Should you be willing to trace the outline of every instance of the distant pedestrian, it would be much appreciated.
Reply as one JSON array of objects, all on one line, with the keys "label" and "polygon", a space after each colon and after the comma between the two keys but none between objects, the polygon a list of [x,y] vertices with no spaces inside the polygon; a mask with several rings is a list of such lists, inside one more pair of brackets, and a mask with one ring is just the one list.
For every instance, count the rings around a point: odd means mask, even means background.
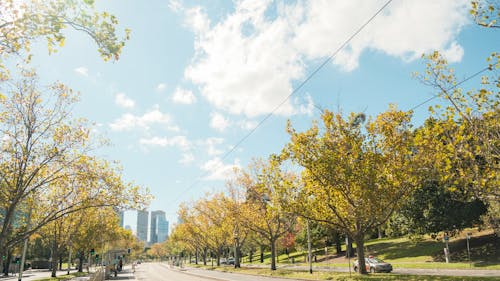
[{"label": "distant pedestrian", "polygon": [[121,272],[122,271],[123,263],[121,256],[119,259],[118,270],[119,271]]}]

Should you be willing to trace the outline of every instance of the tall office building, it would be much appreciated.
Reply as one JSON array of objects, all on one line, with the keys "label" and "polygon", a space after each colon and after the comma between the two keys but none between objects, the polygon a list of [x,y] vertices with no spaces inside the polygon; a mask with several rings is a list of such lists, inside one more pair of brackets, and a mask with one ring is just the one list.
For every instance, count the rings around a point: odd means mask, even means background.
[{"label": "tall office building", "polygon": [[148,232],[148,224],[149,212],[146,210],[138,210],[137,213],[137,237],[142,241],[147,242]]},{"label": "tall office building", "polygon": [[168,235],[168,221],[166,221],[165,216],[165,212],[158,210],[160,211],[155,211],[151,212],[151,216],[150,237],[150,242],[151,244],[158,243],[165,241]]},{"label": "tall office building", "polygon": [[119,221],[119,226],[123,228],[124,226],[124,211],[119,209],[120,208],[114,207],[113,208],[114,211],[118,217]]},{"label": "tall office building", "polygon": [[120,227],[122,227],[123,229],[124,225],[124,211],[119,211],[118,213],[119,219],[119,223]]},{"label": "tall office building", "polygon": [[160,217],[158,221],[158,242],[160,243],[166,240],[167,240],[169,231],[169,222],[164,218],[166,217]]}]

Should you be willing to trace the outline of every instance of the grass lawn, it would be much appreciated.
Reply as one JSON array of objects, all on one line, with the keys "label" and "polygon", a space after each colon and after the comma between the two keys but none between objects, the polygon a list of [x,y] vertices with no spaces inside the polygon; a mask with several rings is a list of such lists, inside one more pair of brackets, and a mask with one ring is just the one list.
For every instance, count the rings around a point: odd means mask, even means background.
[{"label": "grass lawn", "polygon": [[55,277],[51,277],[39,279],[36,280],[39,281],[52,281],[63,280],[67,280],[76,277],[85,276],[89,275],[87,273],[83,272],[76,272],[68,275],[63,275]]},{"label": "grass lawn", "polygon": [[[493,235],[492,231],[479,231],[476,229],[468,229],[456,237],[451,237],[449,241],[449,246],[451,254],[451,262],[446,264],[443,249],[445,245],[440,237],[433,238],[428,236],[421,237],[418,239],[410,239],[406,237],[396,238],[388,238],[376,239],[365,241],[365,254],[377,256],[392,264],[394,268],[450,269],[495,269],[500,270],[500,265],[499,238]],[[317,261],[312,266],[344,267],[348,267],[348,261],[343,254],[338,256],[334,255],[325,256],[323,248],[313,251]],[[291,264],[293,259],[297,265],[307,265],[305,261],[306,252],[303,251],[299,252],[292,252],[290,255],[282,254],[278,256],[278,264]],[[465,232],[470,232],[472,236],[469,242],[472,263],[468,260],[467,241],[465,237]],[[264,265],[270,265],[270,252],[264,254]],[[252,264],[261,265],[258,254],[254,254],[253,260]],[[329,248],[327,253],[334,253],[335,248]],[[248,263],[248,256],[243,258],[243,264]],[[342,250],[345,251],[345,245],[342,245]],[[354,260],[355,259],[351,259],[351,264]]]},{"label": "grass lawn", "polygon": [[[279,269],[275,271],[265,268],[244,268],[236,269],[232,267],[215,267],[212,269],[225,272],[231,272],[255,275],[270,276],[286,278],[309,280],[400,280],[405,281],[416,280],[432,281],[436,280],[440,281],[463,280],[479,280],[477,281],[485,280],[483,281],[498,280],[498,277],[468,277],[446,276],[401,275],[379,273],[362,276],[354,272],[350,275],[349,273],[323,272],[315,271],[311,274],[306,271],[299,271],[283,269]],[[211,270],[210,266],[198,266],[197,267],[208,269]]]}]

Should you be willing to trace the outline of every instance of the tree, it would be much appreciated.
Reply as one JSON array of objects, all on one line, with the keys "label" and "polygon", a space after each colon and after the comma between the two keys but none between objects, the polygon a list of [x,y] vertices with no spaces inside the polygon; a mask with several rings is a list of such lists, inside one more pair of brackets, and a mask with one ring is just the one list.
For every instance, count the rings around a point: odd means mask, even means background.
[{"label": "tree", "polygon": [[416,145],[422,160],[436,173],[435,177],[450,190],[458,194],[467,194],[471,197],[478,198],[492,207],[488,213],[494,229],[500,229],[500,215],[495,207],[500,197],[500,179],[497,174],[500,167],[500,103],[500,78],[494,69],[500,68],[500,53],[494,53],[487,59],[486,66],[480,73],[484,73],[479,82],[479,88],[466,90],[458,87],[461,83],[457,79],[454,71],[438,51],[424,57],[427,63],[425,72],[418,76],[423,83],[434,88],[438,92],[437,96],[447,102],[444,107],[438,104],[430,107],[431,116],[427,125],[417,132]]},{"label": "tree", "polygon": [[0,131],[2,135],[0,150],[0,225],[0,251],[7,249],[23,240],[43,226],[68,214],[87,208],[103,206],[135,207],[149,201],[150,196],[138,186],[123,182],[118,169],[109,163],[88,154],[100,144],[92,140],[91,128],[86,120],[73,118],[70,112],[71,107],[77,100],[77,96],[68,88],[61,84],[54,84],[48,87],[47,92],[41,91],[36,77],[33,72],[23,71],[21,80],[0,84],[1,89],[7,94],[0,100]]},{"label": "tree", "polygon": [[176,226],[185,233],[189,233],[189,236],[180,238],[181,241],[186,242],[195,241],[200,245],[204,245],[203,249],[209,250],[216,255],[217,261],[217,265],[220,265],[220,259],[223,253],[224,248],[231,244],[233,233],[233,226],[231,223],[229,215],[230,210],[227,209],[224,204],[224,195],[220,193],[212,196],[207,196],[193,203],[192,207],[182,206],[179,213],[183,226]]},{"label": "tree", "polygon": [[481,26],[491,28],[500,28],[500,21],[499,23],[500,15],[500,5],[497,1],[481,0],[476,1],[471,1],[471,5],[470,14],[473,16],[476,23]]},{"label": "tree", "polygon": [[397,215],[399,218],[391,227],[398,229],[403,229],[403,232],[417,235],[430,234],[434,234],[443,231],[451,233],[468,227],[472,227],[480,223],[481,216],[485,214],[487,210],[486,206],[483,202],[476,198],[471,200],[468,196],[463,196],[460,201],[457,194],[451,192],[445,187],[441,186],[434,180],[428,179],[421,188],[416,189],[407,199],[400,210]]},{"label": "tree", "polygon": [[321,130],[315,122],[310,130],[298,134],[289,124],[287,128],[292,140],[284,149],[283,156],[304,167],[302,175],[304,183],[297,193],[296,210],[305,218],[328,224],[345,231],[348,236],[353,238],[356,243],[360,266],[360,273],[366,274],[364,263],[364,237],[367,232],[383,224],[399,206],[403,197],[414,188],[411,144],[412,138],[410,121],[412,113],[395,110],[393,106],[387,111],[380,114],[373,121],[369,120],[364,127],[360,125],[365,119],[364,115],[351,114],[347,120],[338,114],[325,110],[322,115],[323,126]]},{"label": "tree", "polygon": [[271,156],[268,162],[260,161],[255,161],[249,166],[248,170],[241,170],[237,175],[237,182],[246,190],[246,200],[243,206],[241,221],[243,226],[254,232],[264,240],[267,241],[271,251],[271,270],[276,270],[276,244],[279,239],[292,230],[295,223],[296,218],[295,214],[286,211],[285,206],[291,198],[292,185],[296,184],[296,179],[293,174],[287,173],[281,170],[277,157]]},{"label": "tree", "polygon": [[32,56],[29,54],[32,41],[44,37],[47,41],[49,53],[56,51],[58,47],[63,47],[66,38],[65,30],[70,27],[87,35],[97,44],[99,52],[104,60],[118,59],[124,45],[129,36],[130,30],[124,29],[124,38],[120,39],[116,28],[118,21],[116,17],[106,12],[97,12],[94,7],[93,0],[29,0],[25,1],[3,0],[0,5],[0,78],[5,79],[8,75],[8,70],[2,61],[12,55],[20,55],[23,51],[27,61]]}]

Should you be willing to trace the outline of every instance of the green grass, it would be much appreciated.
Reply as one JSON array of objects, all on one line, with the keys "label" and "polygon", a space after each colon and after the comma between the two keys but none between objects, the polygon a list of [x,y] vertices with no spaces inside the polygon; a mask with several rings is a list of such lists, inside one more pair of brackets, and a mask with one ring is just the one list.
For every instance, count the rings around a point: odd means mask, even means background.
[{"label": "green grass", "polygon": [[[315,271],[311,274],[306,271],[301,271],[282,269],[272,271],[266,268],[244,268],[236,269],[232,267],[214,267],[213,270],[216,270],[226,272],[231,272],[254,275],[269,276],[287,278],[309,280],[400,280],[404,281],[417,280],[441,281],[462,280],[498,280],[498,277],[468,277],[446,276],[405,275],[387,274],[383,274],[381,273],[365,275],[362,276],[354,272],[350,275],[349,273],[323,272]],[[212,269],[210,266],[198,266],[196,267],[201,268]]]},{"label": "green grass", "polygon": [[39,279],[35,280],[38,281],[49,281],[66,280],[71,279],[75,277],[85,276],[89,275],[87,273],[83,272],[76,272],[68,275],[62,275],[55,277],[51,277]]},{"label": "green grass", "polygon": [[[473,236],[470,241],[471,258],[473,262],[469,262],[467,251],[467,241],[464,234],[458,236],[450,239],[449,244],[451,255],[451,263],[445,263],[443,249],[445,246],[441,239],[433,238],[425,236],[413,240],[405,237],[397,238],[386,238],[369,240],[365,242],[365,254],[377,256],[392,264],[394,268],[450,269],[493,269],[500,270],[500,254],[498,251],[499,238],[495,237],[490,231],[479,232],[473,229],[468,229],[467,232],[472,232]],[[331,255],[327,257],[324,254],[324,249],[319,249],[313,252],[317,257],[318,262],[312,266],[348,267],[348,259],[341,257],[336,257]],[[296,265],[306,265],[304,258],[307,252],[290,252],[290,258],[284,254],[278,255],[278,264],[290,264],[293,257]],[[258,252],[254,255],[252,264],[257,265],[270,265],[270,252],[264,254],[264,263],[260,264],[260,256]],[[334,253],[335,248],[329,248],[327,253]],[[248,263],[248,257],[243,257],[243,264]],[[343,251],[346,245],[342,245]]]}]

